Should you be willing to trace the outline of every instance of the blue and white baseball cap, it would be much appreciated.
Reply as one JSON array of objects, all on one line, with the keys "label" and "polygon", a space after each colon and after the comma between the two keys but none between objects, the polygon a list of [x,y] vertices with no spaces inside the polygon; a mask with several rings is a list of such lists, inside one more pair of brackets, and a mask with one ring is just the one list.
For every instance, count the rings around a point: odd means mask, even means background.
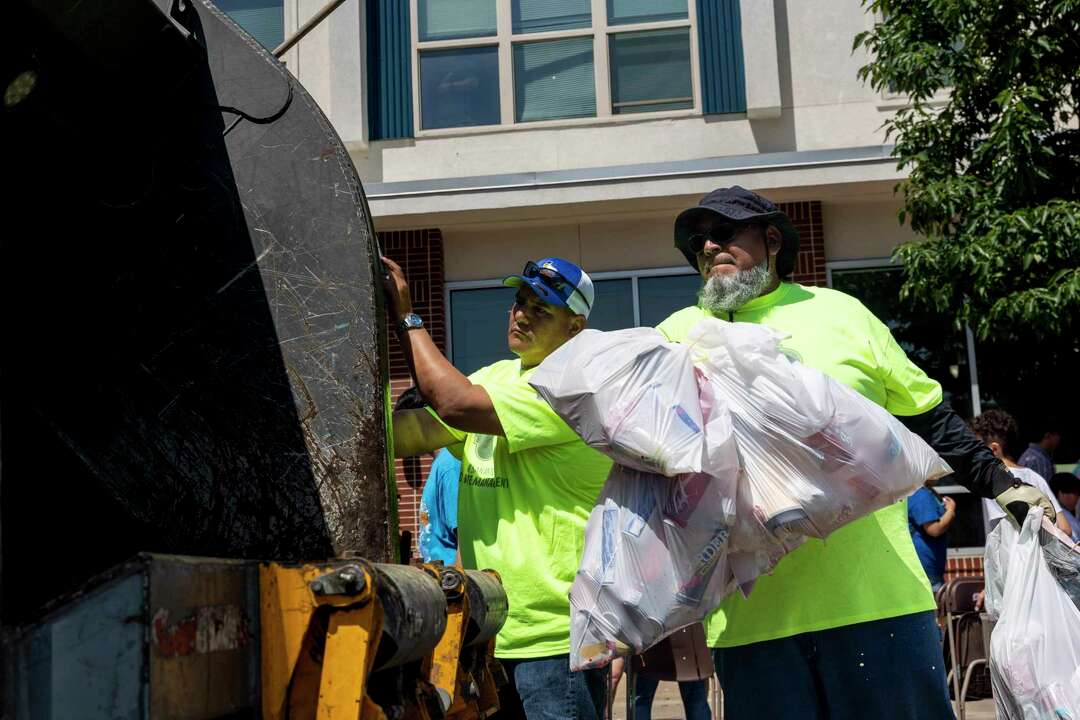
[{"label": "blue and white baseball cap", "polygon": [[519,287],[524,284],[531,288],[542,301],[551,305],[568,307],[574,313],[587,317],[591,311],[594,299],[593,283],[588,275],[577,265],[567,260],[553,257],[528,262],[521,274],[505,278],[502,284],[513,287]]}]

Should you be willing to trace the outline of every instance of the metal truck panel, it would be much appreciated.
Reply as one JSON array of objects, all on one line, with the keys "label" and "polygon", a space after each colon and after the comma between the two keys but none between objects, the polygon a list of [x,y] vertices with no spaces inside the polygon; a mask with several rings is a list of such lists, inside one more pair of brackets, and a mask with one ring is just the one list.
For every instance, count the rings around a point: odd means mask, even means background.
[{"label": "metal truck panel", "polygon": [[16,630],[4,643],[4,679],[5,717],[36,720],[142,718],[197,720],[239,715],[256,716],[259,702],[258,566],[253,562],[143,555],[100,576],[75,593],[56,600],[57,609],[35,624]]},{"label": "metal truck panel", "polygon": [[[228,557],[319,560],[352,550],[376,561],[389,560],[396,545],[395,499],[388,457],[386,329],[378,280],[378,250],[359,179],[344,146],[310,96],[282,65],[209,2],[82,2],[78,0],[19,0],[0,7],[4,27],[13,29],[0,49],[4,80],[30,72],[37,80],[19,101],[0,109],[0,144],[10,188],[0,281],[6,324],[0,363],[3,410],[4,617],[6,622],[24,622],[41,603],[139,550]],[[81,550],[60,572],[41,575],[37,558],[64,554],[73,546]]]},{"label": "metal truck panel", "polygon": [[135,574],[119,578],[81,598],[79,602],[24,633],[5,651],[5,717],[31,720],[48,720],[64,718],[122,718],[126,720],[140,720],[146,717],[144,638],[145,626],[130,619],[142,617],[145,604],[143,575]]}]

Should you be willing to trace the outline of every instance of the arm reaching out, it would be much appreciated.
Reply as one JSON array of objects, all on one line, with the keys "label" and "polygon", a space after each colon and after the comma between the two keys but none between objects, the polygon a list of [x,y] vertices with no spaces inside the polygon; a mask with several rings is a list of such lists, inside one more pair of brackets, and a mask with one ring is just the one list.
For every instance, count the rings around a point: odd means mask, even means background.
[{"label": "arm reaching out", "polygon": [[1023,522],[1029,507],[1038,505],[1051,520],[1056,519],[1056,512],[1049,500],[1040,490],[1022,482],[1010,473],[1005,466],[971,430],[947,403],[940,403],[932,409],[919,415],[898,417],[909,430],[923,438],[955,470],[955,480],[978,496],[993,499],[1019,523]]},{"label": "arm reaching out", "polygon": [[428,411],[421,409],[396,410],[393,414],[394,455],[399,458],[415,456],[460,442],[447,428],[436,420]]},{"label": "arm reaching out", "polygon": [[[471,383],[468,378],[453,366],[439,350],[423,327],[399,332],[398,337],[407,361],[414,371],[420,391],[443,421],[455,428],[468,432],[492,435],[503,435],[503,430],[488,393],[482,386]],[[390,323],[397,329],[401,321],[412,312],[410,291],[402,269],[393,261],[384,257],[383,261],[390,275],[384,285],[390,308]],[[402,445],[402,450],[411,450],[413,446]]]},{"label": "arm reaching out", "polygon": [[928,522],[923,524],[923,528],[926,533],[932,537],[939,537],[945,534],[955,518],[956,510],[956,505],[954,500],[948,496],[941,499],[945,506],[945,511],[937,521]]}]

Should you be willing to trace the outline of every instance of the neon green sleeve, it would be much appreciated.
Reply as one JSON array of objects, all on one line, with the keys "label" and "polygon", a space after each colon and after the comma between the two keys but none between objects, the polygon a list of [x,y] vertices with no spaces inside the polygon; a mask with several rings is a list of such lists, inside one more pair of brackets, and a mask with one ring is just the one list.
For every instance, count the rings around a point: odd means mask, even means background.
[{"label": "neon green sleeve", "polygon": [[525,375],[499,382],[481,382],[490,397],[506,438],[508,452],[513,453],[528,449],[577,441],[578,437],[527,382]]},{"label": "neon green sleeve", "polygon": [[[428,412],[442,425],[450,432],[457,442],[447,447],[454,456],[460,460],[464,442],[468,434],[467,432],[451,426],[444,421],[432,407],[428,406],[424,408]],[[493,366],[487,366],[476,371],[469,376],[469,380],[474,383],[483,385],[484,379],[490,375],[490,371]]]},{"label": "neon green sleeve", "polygon": [[[483,387],[490,397],[506,438],[508,452],[513,453],[527,449],[576,441],[578,437],[526,381],[530,373],[521,374],[517,361],[504,361],[481,369],[469,376],[470,381]],[[460,444],[470,434],[448,425],[430,406],[427,410]]]},{"label": "neon green sleeve", "polygon": [[[427,412],[449,431],[456,441],[455,445],[458,446],[466,439],[468,433],[459,429],[453,427],[447,424],[437,413],[434,409],[429,406],[424,408]],[[450,446],[452,454],[459,457],[458,453],[454,453],[453,448],[455,446]]]},{"label": "neon green sleeve", "polygon": [[886,391],[885,407],[892,415],[903,416],[918,415],[928,411],[938,405],[942,399],[942,386],[911,361],[892,335],[887,326],[867,311],[871,346],[877,359],[882,381]]}]

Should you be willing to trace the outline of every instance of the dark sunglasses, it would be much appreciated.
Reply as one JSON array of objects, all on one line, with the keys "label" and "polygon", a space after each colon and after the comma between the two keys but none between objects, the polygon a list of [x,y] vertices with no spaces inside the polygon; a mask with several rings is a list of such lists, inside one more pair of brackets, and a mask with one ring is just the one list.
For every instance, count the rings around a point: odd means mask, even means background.
[{"label": "dark sunglasses", "polygon": [[585,302],[586,307],[590,307],[588,301],[575,285],[556,270],[552,268],[539,266],[534,262],[528,260],[521,274],[526,279],[538,279],[546,286],[553,290],[566,301],[575,291],[579,294]]},{"label": "dark sunglasses", "polygon": [[723,246],[733,241],[736,236],[742,231],[749,228],[765,229],[766,225],[758,222],[744,222],[742,223],[715,223],[706,233],[694,233],[687,238],[688,249],[696,255],[702,253],[707,242],[711,240],[716,245]]}]

